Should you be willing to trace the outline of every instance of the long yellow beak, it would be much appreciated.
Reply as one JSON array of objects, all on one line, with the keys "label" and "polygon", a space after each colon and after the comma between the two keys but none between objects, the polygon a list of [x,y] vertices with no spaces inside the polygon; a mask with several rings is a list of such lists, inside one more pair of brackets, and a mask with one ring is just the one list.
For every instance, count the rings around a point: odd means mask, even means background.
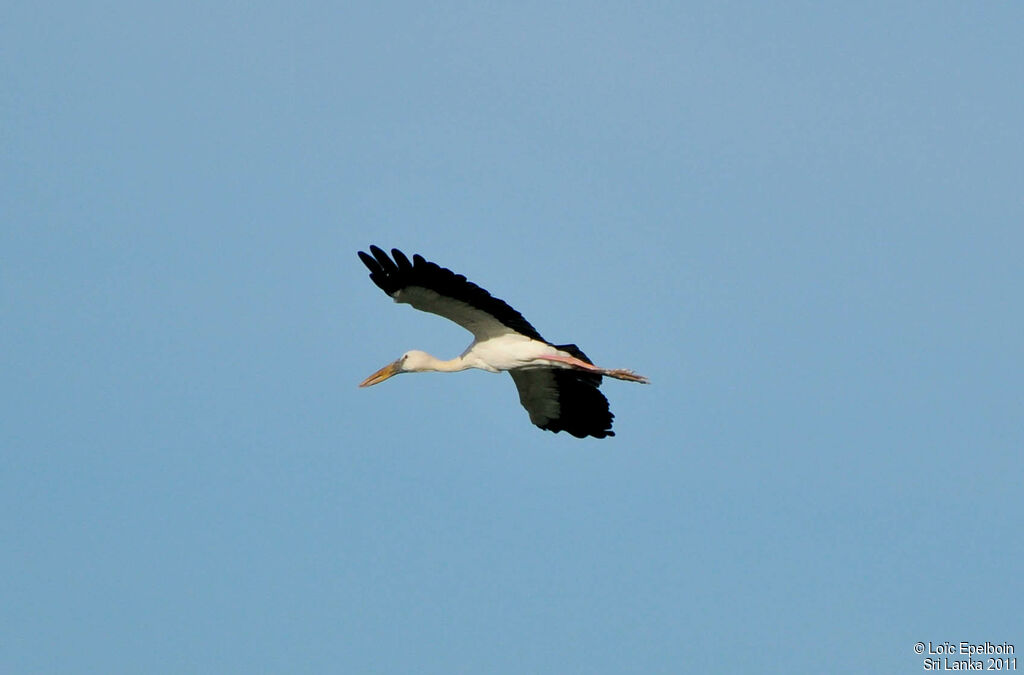
[{"label": "long yellow beak", "polygon": [[384,381],[401,372],[399,360],[385,366],[368,377],[358,386],[362,387],[368,387]]}]

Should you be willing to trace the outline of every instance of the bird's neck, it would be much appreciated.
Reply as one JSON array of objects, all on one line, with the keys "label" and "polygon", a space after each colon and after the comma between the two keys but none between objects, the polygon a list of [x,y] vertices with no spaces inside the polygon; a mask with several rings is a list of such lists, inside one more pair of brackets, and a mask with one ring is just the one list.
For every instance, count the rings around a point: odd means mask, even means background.
[{"label": "bird's neck", "polygon": [[461,356],[448,360],[442,360],[428,354],[429,360],[426,370],[441,372],[456,372],[468,369],[474,366]]}]

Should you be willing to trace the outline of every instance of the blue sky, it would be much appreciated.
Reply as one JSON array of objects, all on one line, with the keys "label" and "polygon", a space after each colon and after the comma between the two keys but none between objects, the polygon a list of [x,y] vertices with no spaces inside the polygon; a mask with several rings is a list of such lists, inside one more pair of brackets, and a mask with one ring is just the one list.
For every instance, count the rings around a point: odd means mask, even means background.
[{"label": "blue sky", "polygon": [[[1024,11],[1017,3],[439,3],[114,3],[13,3],[0,16],[0,215],[0,598],[0,670],[7,672],[329,672],[432,673],[919,672],[915,641],[1008,641],[1024,649],[1022,546],[1024,143]],[[354,253],[372,243],[424,254],[510,301],[551,341],[578,343],[599,365],[634,368],[654,384],[606,383],[618,436],[587,442],[534,429],[505,374],[409,375],[363,391],[357,382],[410,347],[450,359],[470,341],[461,328],[390,302],[369,280]]]}]

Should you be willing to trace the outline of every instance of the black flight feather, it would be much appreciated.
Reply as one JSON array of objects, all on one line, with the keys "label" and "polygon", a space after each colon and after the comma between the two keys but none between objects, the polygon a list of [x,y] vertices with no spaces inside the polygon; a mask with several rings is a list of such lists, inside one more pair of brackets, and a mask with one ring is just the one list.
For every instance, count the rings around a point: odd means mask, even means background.
[{"label": "black flight feather", "polygon": [[393,261],[380,247],[370,246],[372,257],[361,251],[357,254],[369,270],[371,280],[390,297],[407,287],[421,287],[469,305],[492,316],[499,322],[514,331],[533,339],[546,342],[534,327],[516,310],[459,274],[428,261],[418,254],[413,256],[412,263],[399,249],[392,249]]}]

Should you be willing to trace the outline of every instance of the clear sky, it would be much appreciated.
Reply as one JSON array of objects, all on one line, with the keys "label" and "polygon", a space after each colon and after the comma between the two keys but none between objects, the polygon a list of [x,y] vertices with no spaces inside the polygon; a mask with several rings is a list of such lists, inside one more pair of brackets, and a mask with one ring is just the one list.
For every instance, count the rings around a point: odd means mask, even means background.
[{"label": "clear sky", "polygon": [[[0,673],[434,673],[921,672],[916,641],[1011,641],[1024,659],[1024,467],[1024,264],[1024,6],[1017,2],[715,3],[136,3],[12,2],[0,12]],[[507,374],[409,375],[360,391],[362,378],[413,347],[450,359],[470,342],[460,327],[393,303],[371,284],[355,253],[372,243],[418,253],[466,275],[519,309],[550,341],[578,343],[601,366],[634,368],[654,383],[606,382],[618,436],[584,441],[532,427]]]}]

